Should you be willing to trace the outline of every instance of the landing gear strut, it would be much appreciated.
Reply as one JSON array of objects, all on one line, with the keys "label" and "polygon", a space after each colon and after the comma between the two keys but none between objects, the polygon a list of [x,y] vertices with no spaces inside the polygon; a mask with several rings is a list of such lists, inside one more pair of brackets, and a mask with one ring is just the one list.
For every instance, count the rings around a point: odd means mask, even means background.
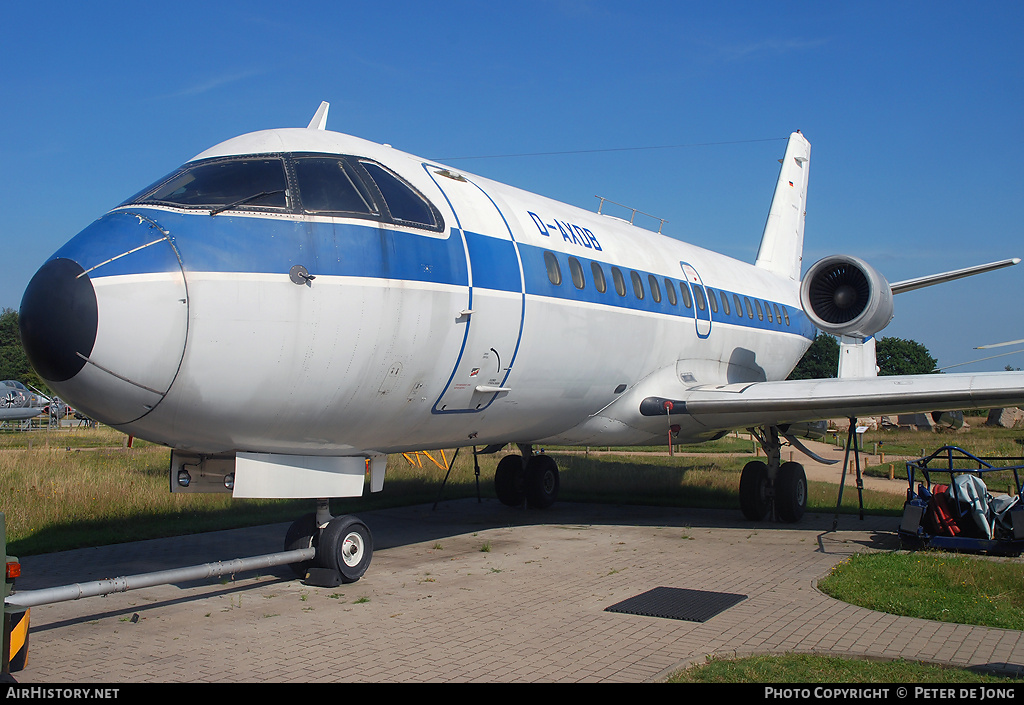
[{"label": "landing gear strut", "polygon": [[743,469],[740,482],[740,498],[741,510],[746,518],[753,521],[762,521],[768,517],[792,524],[801,519],[806,509],[807,497],[807,482],[803,466],[795,462],[781,463],[781,444],[778,428],[771,426],[751,430],[765,452],[768,462],[750,461]]},{"label": "landing gear strut", "polygon": [[506,455],[498,464],[495,474],[495,490],[499,501],[508,506],[521,506],[525,501],[530,508],[548,508],[556,501],[560,485],[559,472],[556,462],[548,455],[533,455],[531,445],[518,445],[522,455]]},{"label": "landing gear strut", "polygon": [[292,570],[309,584],[325,587],[334,587],[340,584],[355,582],[361,578],[372,560],[373,548],[372,536],[367,526],[356,517],[349,515],[334,517],[330,516],[328,500],[317,500],[317,512],[302,516],[290,526],[285,536],[285,551],[312,547],[316,549],[315,559],[291,565]]}]

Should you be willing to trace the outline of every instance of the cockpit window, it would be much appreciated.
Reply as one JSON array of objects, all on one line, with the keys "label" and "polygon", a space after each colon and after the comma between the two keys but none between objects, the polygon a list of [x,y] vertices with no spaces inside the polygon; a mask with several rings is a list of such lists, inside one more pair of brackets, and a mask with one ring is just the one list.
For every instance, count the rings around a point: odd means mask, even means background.
[{"label": "cockpit window", "polygon": [[382,165],[365,158],[347,155],[316,153],[278,153],[272,154],[223,157],[188,163],[121,204],[158,204],[193,209],[209,209],[211,216],[228,210],[284,211],[290,213],[365,219],[444,232],[443,216],[424,196],[401,177]]},{"label": "cockpit window", "polygon": [[379,215],[379,209],[359,177],[343,159],[328,157],[303,157],[295,159],[295,172],[298,180],[303,210],[309,213],[348,213],[375,216]]},{"label": "cockpit window", "polygon": [[287,181],[283,161],[278,158],[266,158],[244,159],[235,158],[186,165],[153,188],[130,200],[139,203],[158,203],[190,208],[209,208],[213,210],[228,207],[243,207],[248,210],[282,209],[287,207],[286,193]]},{"label": "cockpit window", "polygon": [[417,225],[433,229],[438,228],[438,219],[429,204],[410,186],[398,177],[374,162],[361,161],[362,166],[366,169],[382,194],[393,219],[397,222]]}]

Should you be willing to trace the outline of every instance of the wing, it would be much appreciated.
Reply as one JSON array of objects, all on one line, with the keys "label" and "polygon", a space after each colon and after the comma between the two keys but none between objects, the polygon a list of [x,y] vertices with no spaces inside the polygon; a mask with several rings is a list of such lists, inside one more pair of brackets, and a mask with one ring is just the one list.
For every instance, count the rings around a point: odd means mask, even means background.
[{"label": "wing", "polygon": [[[710,429],[728,429],[767,425],[777,425],[831,418],[863,417],[892,414],[1000,407],[1024,405],[1024,371],[969,374],[940,374],[842,379],[797,380],[733,384],[711,387],[696,387],[674,397],[647,396],[640,403],[640,415],[649,421],[667,415],[686,415]],[[656,426],[663,428],[664,418]]]}]

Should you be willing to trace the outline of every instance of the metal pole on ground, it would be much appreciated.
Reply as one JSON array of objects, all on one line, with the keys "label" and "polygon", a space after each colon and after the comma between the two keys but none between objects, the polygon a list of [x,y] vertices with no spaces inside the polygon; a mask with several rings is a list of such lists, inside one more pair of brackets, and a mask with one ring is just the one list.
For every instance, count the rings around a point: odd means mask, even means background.
[{"label": "metal pole on ground", "polygon": [[837,531],[838,517],[841,506],[846,474],[847,470],[851,443],[854,439],[856,419],[850,417],[849,424],[848,437],[844,454],[843,467],[840,482],[836,510],[834,517],[832,531]]},{"label": "metal pole on ground", "polygon": [[5,599],[5,607],[18,607],[23,608],[72,600],[179,582],[185,582],[264,568],[301,562],[314,559],[316,552],[315,547],[246,558],[215,562],[194,566],[102,580],[15,593]]}]

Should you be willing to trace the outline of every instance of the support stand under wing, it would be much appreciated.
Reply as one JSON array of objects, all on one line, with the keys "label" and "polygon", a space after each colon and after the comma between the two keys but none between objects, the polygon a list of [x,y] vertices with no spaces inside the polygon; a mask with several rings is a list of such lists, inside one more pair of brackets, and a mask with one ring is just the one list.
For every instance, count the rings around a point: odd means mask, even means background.
[{"label": "support stand under wing", "polygon": [[856,439],[856,418],[851,417],[846,447],[844,455],[843,467],[832,531],[837,531],[838,517],[840,511],[851,446],[853,447],[854,459],[856,470],[856,480],[859,502],[859,519],[864,520],[863,489],[863,480],[861,472],[859,453],[859,444]]}]

